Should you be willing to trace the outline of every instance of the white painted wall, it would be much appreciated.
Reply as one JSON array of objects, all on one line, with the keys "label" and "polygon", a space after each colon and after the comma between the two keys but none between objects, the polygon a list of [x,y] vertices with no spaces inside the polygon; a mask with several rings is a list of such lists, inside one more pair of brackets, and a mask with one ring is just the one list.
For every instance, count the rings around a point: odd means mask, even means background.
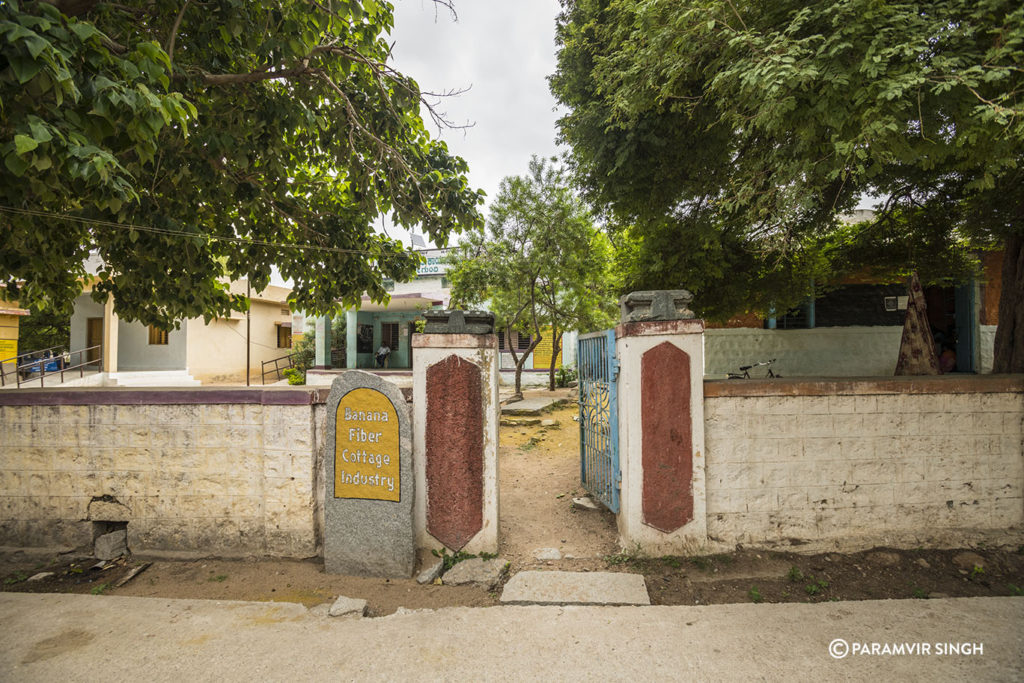
[{"label": "white painted wall", "polygon": [[[649,555],[680,554],[692,552],[705,545],[708,532],[704,501],[706,497],[705,470],[703,379],[699,371],[703,361],[701,321],[679,321],[684,332],[665,334],[620,337],[616,341],[616,352],[620,362],[618,387],[619,451],[621,479],[620,510],[617,520],[621,546],[628,551],[639,548]],[[694,503],[693,520],[671,533],[665,533],[643,523],[643,495],[642,362],[644,353],[665,342],[675,345],[690,357],[691,370],[690,403],[690,421],[692,453],[692,494]]]},{"label": "white painted wall", "polygon": [[[417,493],[414,505],[414,519],[417,547],[439,549],[445,546],[427,531],[426,432],[427,398],[426,374],[429,367],[453,355],[466,359],[482,369],[481,396],[484,426],[483,445],[483,522],[481,530],[462,549],[468,553],[498,552],[498,516],[499,502],[498,479],[498,438],[499,416],[497,338],[492,336],[453,334],[424,334],[415,336],[413,342],[413,434],[414,472]],[[488,341],[493,345],[486,348],[478,345]]]},{"label": "white painted wall", "polygon": [[806,395],[708,397],[704,401],[707,457],[707,510],[709,538],[720,544],[790,545],[795,538],[803,550],[850,549],[889,544],[902,546],[955,544],[971,537],[971,531],[1020,529],[1024,516],[1024,397],[1019,393],[966,392],[953,386],[944,393],[862,393],[855,385],[848,391],[818,396],[815,388],[790,387]]},{"label": "white painted wall", "polygon": [[145,371],[186,370],[187,332],[189,321],[182,321],[180,328],[168,332],[168,345],[149,345],[149,327],[137,322],[128,322],[118,319],[118,371]]}]

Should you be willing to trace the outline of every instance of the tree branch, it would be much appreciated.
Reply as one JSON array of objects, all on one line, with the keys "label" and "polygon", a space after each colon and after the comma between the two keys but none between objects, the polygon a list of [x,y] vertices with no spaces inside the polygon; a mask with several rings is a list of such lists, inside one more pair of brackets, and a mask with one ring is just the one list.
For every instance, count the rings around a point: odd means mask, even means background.
[{"label": "tree branch", "polygon": [[173,73],[173,62],[176,37],[178,31],[185,12],[192,0],[185,0],[173,23],[167,42],[167,52],[171,69]]}]

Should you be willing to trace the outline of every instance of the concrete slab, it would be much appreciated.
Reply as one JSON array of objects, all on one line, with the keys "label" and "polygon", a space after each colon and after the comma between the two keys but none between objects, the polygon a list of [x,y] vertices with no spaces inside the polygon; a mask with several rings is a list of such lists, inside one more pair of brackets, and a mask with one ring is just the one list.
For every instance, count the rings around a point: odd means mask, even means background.
[{"label": "concrete slab", "polygon": [[563,400],[559,398],[531,397],[517,402],[502,406],[501,411],[502,415],[539,415],[552,409],[555,405]]},{"label": "concrete slab", "polygon": [[597,572],[523,571],[513,576],[505,586],[501,598],[502,604],[537,605],[651,605],[643,575],[625,573]]},{"label": "concrete slab", "polygon": [[[0,593],[4,637],[0,641],[0,681],[127,681],[141,678],[154,682],[286,680],[446,680],[463,671],[480,680],[751,680],[766,681],[823,680],[874,681],[887,680],[1019,680],[1024,666],[1024,600],[1014,597],[925,600],[860,601],[812,604],[741,604],[688,607],[619,607],[543,606],[472,608],[414,611],[377,619],[332,619],[294,603],[253,603],[82,595]],[[975,654],[877,655],[853,650],[853,645],[895,643],[982,644],[983,651]]]}]

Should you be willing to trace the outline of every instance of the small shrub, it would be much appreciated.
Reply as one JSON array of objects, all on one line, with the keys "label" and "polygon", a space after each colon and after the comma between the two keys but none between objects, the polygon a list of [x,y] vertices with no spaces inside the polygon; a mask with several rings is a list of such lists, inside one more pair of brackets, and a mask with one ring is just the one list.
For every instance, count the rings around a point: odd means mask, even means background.
[{"label": "small shrub", "polygon": [[759,603],[763,602],[763,597],[759,590],[757,586],[752,586],[748,592],[749,597],[753,603]]},{"label": "small shrub", "polygon": [[109,587],[110,583],[102,583],[92,588],[89,592],[93,595],[99,595],[103,594],[105,590]]},{"label": "small shrub", "polygon": [[803,574],[799,568],[795,566],[792,566],[789,571],[787,575],[788,579],[792,582],[796,583],[801,581],[805,578]]}]

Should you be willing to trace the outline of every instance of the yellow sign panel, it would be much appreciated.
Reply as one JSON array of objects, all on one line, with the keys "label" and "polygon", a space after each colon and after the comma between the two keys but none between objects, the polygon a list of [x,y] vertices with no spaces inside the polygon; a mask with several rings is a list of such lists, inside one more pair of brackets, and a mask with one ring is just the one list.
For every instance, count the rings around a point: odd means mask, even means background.
[{"label": "yellow sign panel", "polygon": [[[553,344],[550,327],[544,330],[543,337],[533,352],[533,369],[550,369]],[[562,353],[560,348],[555,365],[556,369],[562,366]]]},{"label": "yellow sign panel", "polygon": [[0,339],[0,361],[11,359],[17,356],[17,340]]},{"label": "yellow sign panel", "polygon": [[400,501],[400,431],[397,411],[389,399],[381,392],[367,388],[357,388],[343,396],[338,406],[336,417],[336,435],[334,497],[394,501]]}]

